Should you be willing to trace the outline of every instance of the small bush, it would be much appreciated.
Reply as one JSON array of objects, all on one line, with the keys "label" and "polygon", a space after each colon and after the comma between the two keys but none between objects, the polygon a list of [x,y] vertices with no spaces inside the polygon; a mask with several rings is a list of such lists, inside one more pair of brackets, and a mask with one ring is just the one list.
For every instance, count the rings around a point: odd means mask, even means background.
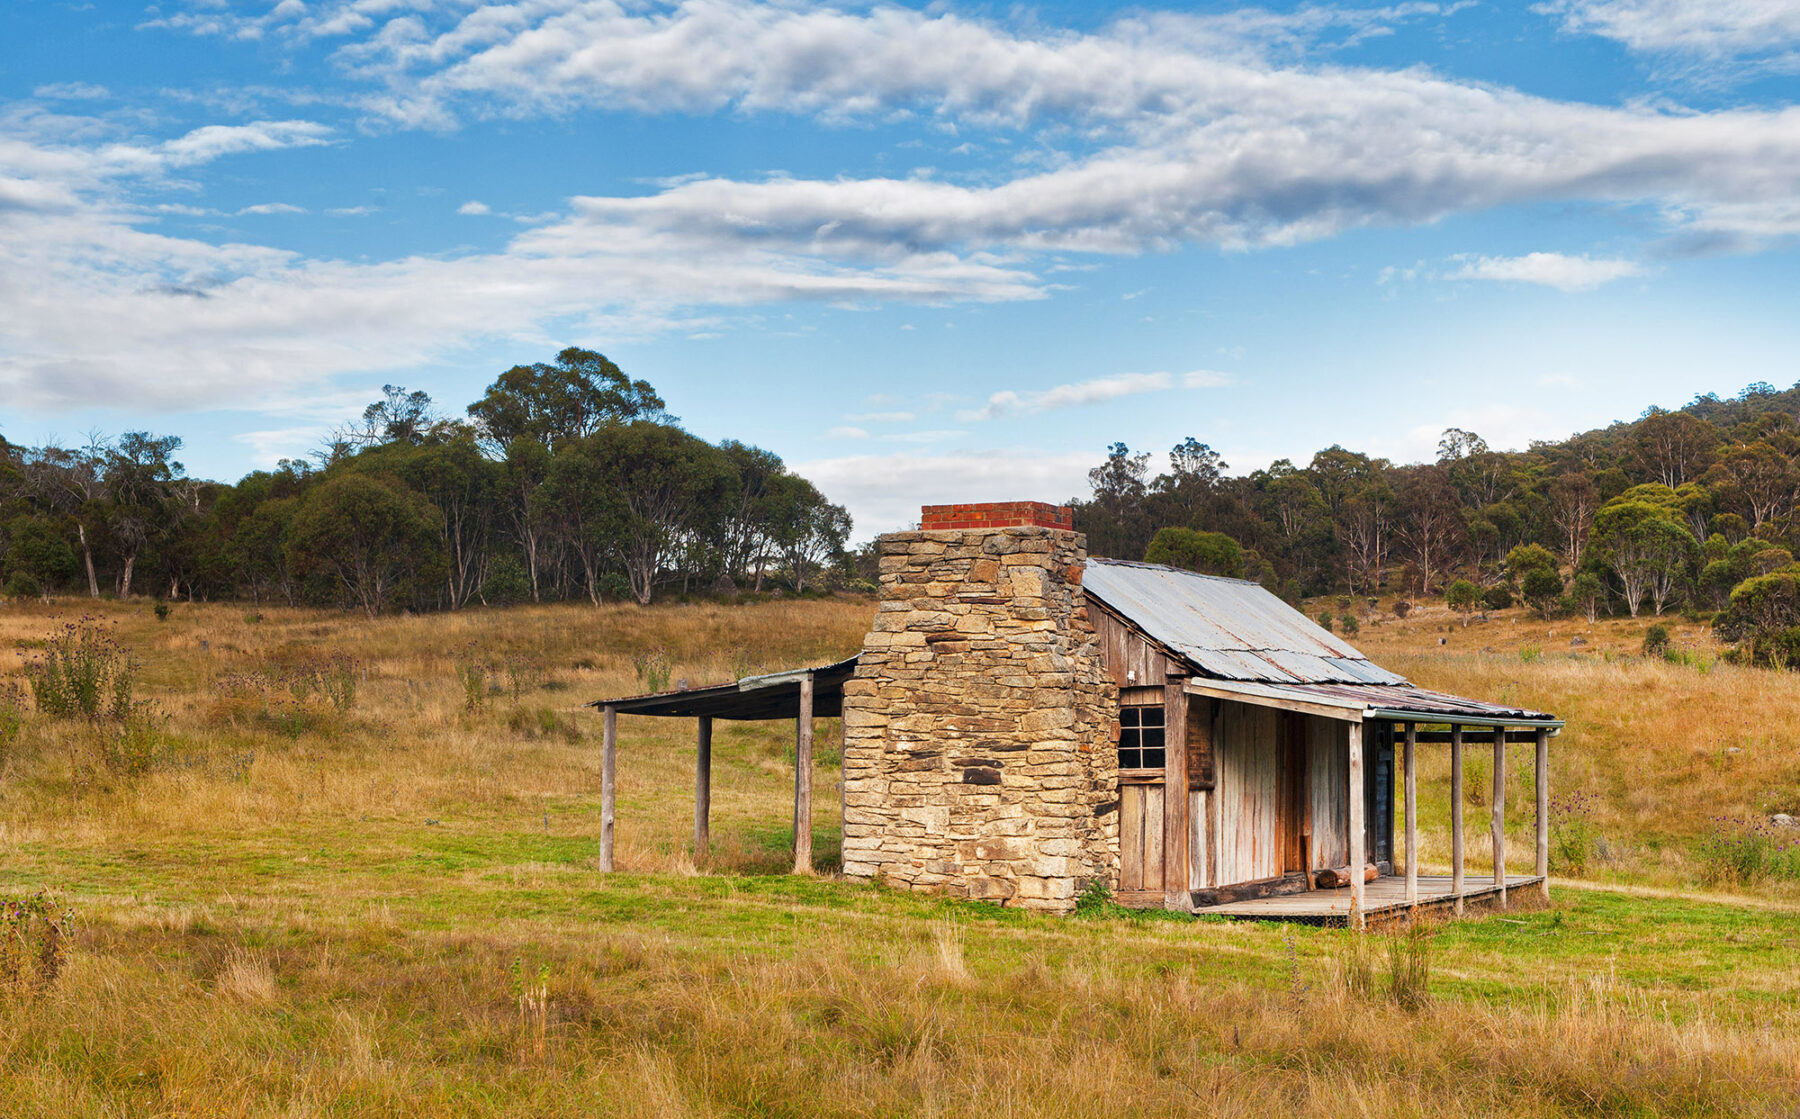
[{"label": "small bush", "polygon": [[52,718],[123,722],[134,713],[134,696],[138,667],[134,660],[95,619],[85,618],[78,622],[67,623],[45,640],[42,654],[27,664],[27,672],[38,711]]},{"label": "small bush", "polygon": [[1510,608],[1513,604],[1514,600],[1510,589],[1503,585],[1498,585],[1485,591],[1482,597],[1483,606],[1491,610],[1500,610]]},{"label": "small bush", "polygon": [[4,775],[13,757],[17,745],[22,735],[25,698],[25,691],[16,681],[0,682],[0,776]]},{"label": "small bush", "polygon": [[59,898],[48,890],[39,889],[36,893],[21,897],[0,895],[0,990],[18,994],[39,993],[53,986],[63,971],[69,941],[73,931],[73,911],[62,904]]},{"label": "small bush", "polygon": [[158,600],[154,603],[153,610],[155,616],[159,622],[165,622],[171,616],[171,605],[167,602],[162,600]]},{"label": "small bush", "polygon": [[1354,636],[1360,632],[1360,624],[1356,615],[1352,613],[1346,613],[1340,618],[1341,632],[1346,635]]},{"label": "small bush", "polygon": [[1534,643],[1521,646],[1519,653],[1521,663],[1534,663],[1542,660],[1543,650],[1541,645]]},{"label": "small bush", "polygon": [[1328,632],[1333,630],[1334,616],[1329,610],[1322,610],[1317,616],[1317,623]]},{"label": "small bush", "polygon": [[1696,852],[1702,867],[1702,875],[1707,883],[1747,886],[1769,879],[1800,882],[1800,837],[1792,836],[1792,829],[1778,829],[1766,821],[1749,821],[1737,818],[1716,819],[1713,833],[1700,842]]},{"label": "small bush", "polygon": [[33,598],[42,596],[42,587],[36,577],[26,571],[15,571],[8,579],[4,587],[4,595],[10,598]]},{"label": "small bush", "polygon": [[1560,872],[1575,876],[1584,874],[1595,849],[1599,835],[1592,816],[1600,798],[1588,793],[1577,791],[1553,796],[1550,805],[1552,866]]},{"label": "small bush", "polygon": [[1397,600],[1392,607],[1392,611],[1395,617],[1399,619],[1405,619],[1413,608],[1413,603],[1403,600]]},{"label": "small bush", "polygon": [[632,660],[638,679],[645,689],[645,694],[655,694],[667,691],[672,672],[672,667],[666,649],[659,648],[633,655]]},{"label": "small bush", "polygon": [[513,709],[506,718],[508,727],[523,738],[530,739],[560,738],[572,744],[580,742],[583,736],[581,727],[552,708],[544,707],[527,708],[521,706]]},{"label": "small bush", "polygon": [[1671,639],[1670,631],[1667,626],[1661,623],[1657,623],[1648,627],[1644,635],[1642,650],[1644,656],[1649,657],[1662,656],[1669,650]]}]

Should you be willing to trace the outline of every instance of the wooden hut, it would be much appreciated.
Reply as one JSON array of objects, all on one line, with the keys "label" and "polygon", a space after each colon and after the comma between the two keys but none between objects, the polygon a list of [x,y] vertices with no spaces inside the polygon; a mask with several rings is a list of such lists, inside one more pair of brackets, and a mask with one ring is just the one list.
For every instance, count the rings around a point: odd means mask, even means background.
[{"label": "wooden hut", "polygon": [[[837,664],[685,692],[596,702],[606,711],[603,847],[610,849],[617,713],[697,718],[696,848],[705,848],[712,718],[792,718],[797,722],[796,870],[810,870],[811,717],[841,713],[843,721],[843,871],[847,877],[1061,912],[1098,884],[1124,903],[1244,917],[1352,922],[1438,905],[1460,912],[1472,901],[1505,903],[1510,890],[1548,888],[1548,743],[1562,724],[1550,714],[1416,688],[1253,583],[1138,563],[1089,559],[1065,508],[1026,503],[926,507],[921,530],[881,537],[879,609],[860,655]],[[1424,877],[1418,867],[1416,776],[1420,749],[1447,746],[1451,764],[1451,873]],[[1531,874],[1507,874],[1507,747],[1532,749],[1536,845]],[[1493,751],[1488,806],[1493,873],[1477,878],[1464,872],[1464,760],[1469,747]]]}]

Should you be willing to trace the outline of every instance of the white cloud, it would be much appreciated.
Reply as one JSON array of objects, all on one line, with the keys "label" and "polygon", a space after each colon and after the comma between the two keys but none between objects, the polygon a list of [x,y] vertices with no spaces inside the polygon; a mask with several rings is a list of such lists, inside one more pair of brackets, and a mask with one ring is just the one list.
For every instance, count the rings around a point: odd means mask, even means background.
[{"label": "white cloud", "polygon": [[[1118,374],[1059,386],[1039,391],[1004,390],[992,394],[981,408],[959,411],[957,419],[964,422],[989,420],[1009,415],[1096,404],[1128,396],[1168,390],[1176,386],[1178,379],[1168,372]],[[1180,376],[1179,385],[1189,389],[1221,386],[1230,382],[1225,374],[1198,369]]]},{"label": "white cloud", "polygon": [[262,203],[241,208],[236,213],[240,215],[266,215],[289,214],[303,214],[308,212],[305,208],[287,203]]},{"label": "white cloud", "polygon": [[361,205],[363,206],[329,208],[325,212],[331,216],[364,216],[378,212],[379,208],[371,205]]},{"label": "white cloud", "polygon": [[460,205],[457,211],[458,215],[473,216],[489,215],[492,211],[488,205],[479,201],[471,200]]},{"label": "white cloud", "polygon": [[954,429],[936,429],[884,434],[880,438],[884,441],[890,442],[922,444],[939,443],[963,436],[966,432]]},{"label": "white cloud", "polygon": [[1545,7],[1563,16],[1565,30],[1611,38],[1637,51],[1682,53],[1713,57],[1745,55],[1760,56],[1791,50],[1800,40],[1800,3],[1795,0],[1566,0]]},{"label": "white cloud", "polygon": [[839,426],[829,429],[826,434],[829,438],[852,439],[866,439],[870,436],[866,430],[853,426]]},{"label": "white cloud", "polygon": [[1552,287],[1567,292],[1587,290],[1615,280],[1642,275],[1645,270],[1637,262],[1621,259],[1598,259],[1552,252],[1535,252],[1517,257],[1486,257],[1461,258],[1464,262],[1460,270],[1450,275],[1451,279],[1476,279],[1535,284]]},{"label": "white cloud", "polygon": [[1041,448],[1013,448],[930,455],[907,452],[889,455],[857,455],[792,464],[792,468],[851,510],[858,540],[917,524],[921,505],[1004,500],[1038,500],[1057,504],[1088,492],[1086,473],[1100,458],[1094,454],[1045,454]]},{"label": "white cloud", "polygon": [[88,82],[75,81],[71,82],[40,85],[31,92],[34,98],[45,100],[99,100],[108,98],[112,95],[106,87]]},{"label": "white cloud", "polygon": [[[351,373],[403,367],[490,337],[542,337],[553,326],[601,323],[627,334],[714,321],[722,309],[786,300],[859,304],[1043,299],[1055,273],[1089,266],[1068,256],[1138,253],[1194,244],[1243,249],[1323,238],[1361,225],[1426,223],[1460,212],[1553,200],[1629,205],[1668,231],[1747,246],[1800,233],[1800,109],[1698,111],[1562,102],[1414,70],[1333,67],[1291,57],[1303,45],[1339,41],[1444,10],[1409,4],[1358,15],[1306,7],[1289,16],[1137,14],[1088,33],[965,18],[942,9],[711,0],[529,0],[516,4],[372,0],[283,4],[253,19],[206,5],[161,20],[195,33],[341,42],[335,59],[387,124],[453,128],[465,115],[567,113],[591,106],[629,111],[806,115],[826,122],[925,119],[947,130],[985,129],[1000,143],[1021,136],[1043,155],[985,179],[684,179],[633,197],[581,197],[491,253],[353,262],[147,234],[129,189],[235,153],[335,143],[331,128],[301,120],[206,126],[170,140],[82,137],[45,119],[0,115],[0,303],[0,390],[21,401],[87,401],[103,388],[127,403],[214,404]],[[1628,274],[1629,262],[1563,258],[1562,272],[1528,258],[1465,261],[1471,274],[1579,287]],[[976,417],[1073,406],[1153,388],[1098,383],[996,394]]]}]

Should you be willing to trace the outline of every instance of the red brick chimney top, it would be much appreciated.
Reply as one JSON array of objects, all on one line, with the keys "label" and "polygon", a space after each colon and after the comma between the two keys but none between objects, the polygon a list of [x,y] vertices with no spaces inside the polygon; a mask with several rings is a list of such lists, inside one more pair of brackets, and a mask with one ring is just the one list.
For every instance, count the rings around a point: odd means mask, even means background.
[{"label": "red brick chimney top", "polygon": [[1001,529],[1010,527],[1033,526],[1068,530],[1072,529],[1072,512],[1069,506],[1054,506],[1043,502],[1019,501],[1009,502],[943,505],[929,505],[922,508],[921,528],[925,530]]}]

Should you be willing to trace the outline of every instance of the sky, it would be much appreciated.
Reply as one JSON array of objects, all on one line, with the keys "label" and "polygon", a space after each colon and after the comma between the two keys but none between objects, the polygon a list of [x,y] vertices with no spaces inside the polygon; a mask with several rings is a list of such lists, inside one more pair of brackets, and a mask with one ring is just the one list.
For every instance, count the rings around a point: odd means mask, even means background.
[{"label": "sky", "polygon": [[583,345],[656,386],[688,431],[770,448],[854,514],[857,539],[909,524],[923,503],[1076,497],[1112,442],[1157,456],[1190,435],[1216,448],[1236,474],[1337,444],[1400,461],[1427,460],[1450,425],[1512,449],[1762,380],[1784,388],[1800,376],[1800,0],[1580,0],[1156,6],[1091,3],[753,3],[748,0],[163,0],[155,4],[8,0],[0,25],[0,437],[30,445],[138,430],[182,435],[189,473],[226,480],[310,451],[390,384],[424,390],[455,416],[505,368]]}]

